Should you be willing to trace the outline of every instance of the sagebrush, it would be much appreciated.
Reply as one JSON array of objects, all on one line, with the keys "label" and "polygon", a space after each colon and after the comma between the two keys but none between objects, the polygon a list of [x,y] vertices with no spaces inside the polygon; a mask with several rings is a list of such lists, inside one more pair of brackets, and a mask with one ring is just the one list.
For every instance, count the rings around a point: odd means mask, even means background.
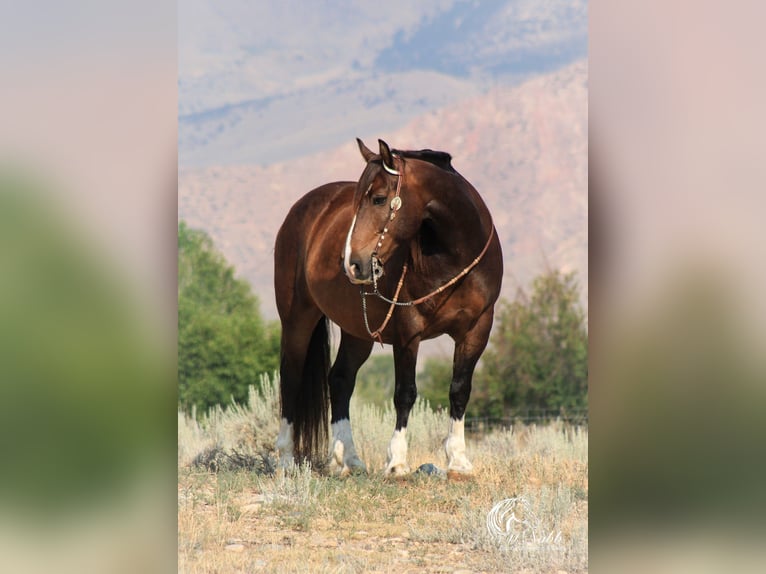
[{"label": "sagebrush", "polygon": [[[370,475],[336,479],[306,464],[286,473],[259,469],[207,468],[192,463],[209,448],[244,457],[273,457],[273,445],[278,429],[278,377],[263,377],[260,390],[251,389],[248,404],[215,409],[198,419],[179,413],[179,571],[381,572],[400,571],[440,572],[458,570],[518,572],[587,572],[587,512],[588,506],[587,429],[556,422],[547,426],[521,425],[468,439],[468,453],[475,465],[474,479],[460,483],[415,472],[403,481],[384,477],[382,470],[395,419],[393,407],[380,408],[352,401],[351,419],[358,451],[370,470]],[[487,514],[496,503],[510,497],[524,497],[547,530],[558,535],[556,544],[531,545],[510,544],[491,535],[486,526]],[[448,415],[418,400],[408,425],[409,461],[413,470],[423,463],[445,464],[441,442],[447,433]]]}]

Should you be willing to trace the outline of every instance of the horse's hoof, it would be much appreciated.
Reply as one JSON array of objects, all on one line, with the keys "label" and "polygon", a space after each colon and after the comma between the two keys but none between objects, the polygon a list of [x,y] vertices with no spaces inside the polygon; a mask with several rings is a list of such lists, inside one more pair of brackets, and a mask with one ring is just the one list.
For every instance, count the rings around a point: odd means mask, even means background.
[{"label": "horse's hoof", "polygon": [[354,457],[355,458],[347,461],[345,467],[351,474],[362,474],[366,475],[368,473],[367,468],[363,461],[358,458]]},{"label": "horse's hoof", "polygon": [[405,464],[396,464],[398,465],[389,466],[386,468],[384,473],[386,477],[399,478],[405,477],[410,474],[410,468]]},{"label": "horse's hoof", "polygon": [[340,478],[344,478],[352,474],[367,474],[367,469],[365,464],[354,454],[348,457],[344,456],[344,447],[342,442],[337,441],[330,457],[329,468],[330,475]]},{"label": "horse's hoof", "polygon": [[331,460],[328,466],[328,471],[329,475],[333,477],[340,478],[344,476],[344,472],[346,468],[335,463],[335,461]]},{"label": "horse's hoof", "polygon": [[362,462],[360,465],[350,464],[344,464],[342,467],[337,465],[331,464],[330,467],[330,475],[339,478],[345,478],[351,475],[367,475],[368,473],[366,467]]},{"label": "horse's hoof", "polygon": [[344,471],[343,477],[354,475],[352,476],[366,476],[368,473],[366,466],[363,464],[360,466],[345,466]]},{"label": "horse's hoof", "polygon": [[465,474],[471,474],[473,471],[473,465],[467,458],[463,456],[464,457],[455,457],[450,460],[447,466],[447,471],[450,472]]},{"label": "horse's hoof", "polygon": [[462,456],[463,457],[458,456],[453,458],[450,464],[448,464],[447,471],[447,476],[448,480],[457,481],[467,481],[473,479],[473,465],[466,457]]}]

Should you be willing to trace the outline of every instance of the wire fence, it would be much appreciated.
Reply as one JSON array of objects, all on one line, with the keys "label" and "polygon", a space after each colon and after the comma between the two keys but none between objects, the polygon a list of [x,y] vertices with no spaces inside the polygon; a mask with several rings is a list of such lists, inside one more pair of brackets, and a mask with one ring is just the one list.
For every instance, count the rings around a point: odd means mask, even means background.
[{"label": "wire fence", "polygon": [[504,417],[465,417],[465,432],[480,434],[496,429],[507,429],[519,424],[546,424],[554,421],[558,421],[577,426],[588,426],[588,408],[553,409],[526,408],[517,410]]}]

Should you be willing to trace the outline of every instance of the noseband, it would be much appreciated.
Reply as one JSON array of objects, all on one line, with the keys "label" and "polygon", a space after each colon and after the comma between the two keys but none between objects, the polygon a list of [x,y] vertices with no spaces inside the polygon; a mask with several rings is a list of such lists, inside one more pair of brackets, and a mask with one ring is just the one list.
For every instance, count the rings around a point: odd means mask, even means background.
[{"label": "noseband", "polygon": [[[458,274],[449,281],[426,295],[414,300],[402,302],[398,299],[408,268],[406,261],[405,263],[392,300],[386,297],[379,291],[377,283],[378,279],[383,276],[383,265],[378,258],[377,254],[388,231],[388,227],[395,218],[397,211],[402,207],[402,201],[400,195],[403,177],[403,165],[398,170],[388,167],[383,160],[382,165],[386,172],[398,177],[395,197],[391,200],[389,218],[381,233],[375,248],[371,255],[373,292],[365,292],[364,285],[360,286],[362,308],[365,327],[371,338],[383,344],[382,339],[382,332],[388,324],[397,306],[408,307],[418,305],[437,295],[453,285],[472,270],[481,260],[488,250],[494,235],[494,224],[491,225],[489,236],[484,247],[478,256]],[[366,298],[371,296],[376,297],[389,304],[389,309],[381,325],[374,331],[369,327]],[[399,159],[402,164],[403,160],[397,156],[393,156],[394,160]]]}]

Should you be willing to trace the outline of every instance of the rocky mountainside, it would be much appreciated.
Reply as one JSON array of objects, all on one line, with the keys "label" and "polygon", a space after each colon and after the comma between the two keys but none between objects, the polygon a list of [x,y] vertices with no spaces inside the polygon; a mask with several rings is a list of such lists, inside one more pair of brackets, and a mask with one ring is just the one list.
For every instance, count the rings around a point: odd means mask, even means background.
[{"label": "rocky mountainside", "polygon": [[246,0],[186,0],[178,5],[179,93],[178,143],[181,168],[242,164],[270,165],[347,144],[356,136],[395,130],[421,115],[484,93],[493,86],[516,86],[523,80],[558,69],[587,56],[587,1],[583,0],[424,0],[415,3],[404,0],[387,0],[385,4],[347,0],[320,3],[295,0],[276,2],[253,2]]},{"label": "rocky mountainside", "polygon": [[[450,152],[454,167],[478,188],[492,212],[503,245],[505,262],[504,296],[512,297],[518,287],[527,287],[532,278],[547,267],[577,271],[583,290],[583,303],[587,298],[587,62],[583,58],[552,73],[541,75],[515,86],[496,86],[483,93],[469,96],[409,120],[404,126],[378,132],[357,133],[373,149],[379,136],[399,149],[433,148]],[[309,189],[330,181],[357,179],[364,166],[354,139],[341,146],[269,165],[210,165],[206,167],[182,167],[179,173],[179,216],[192,226],[206,230],[240,274],[252,283],[267,318],[276,317],[273,293],[272,251],[275,234],[291,205]],[[256,130],[248,136],[261,147],[269,144]]]}]

